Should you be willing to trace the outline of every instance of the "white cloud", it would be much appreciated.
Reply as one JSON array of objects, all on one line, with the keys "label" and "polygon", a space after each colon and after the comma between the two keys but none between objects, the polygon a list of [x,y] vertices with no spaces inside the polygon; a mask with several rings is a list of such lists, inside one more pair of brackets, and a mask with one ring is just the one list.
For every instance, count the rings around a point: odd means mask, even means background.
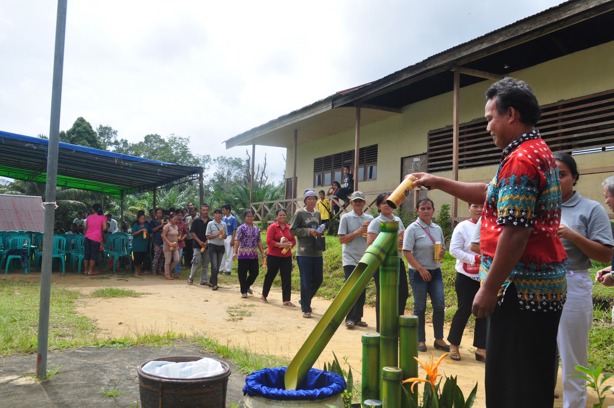
[{"label": "white cloud", "polygon": [[[401,0],[314,0],[307,2],[273,0],[261,2],[242,0],[226,2],[139,0],[87,0],[68,3],[61,124],[62,131],[70,128],[77,117],[82,116],[94,126],[107,125],[117,130],[120,137],[135,142],[150,133],[190,137],[193,148],[200,153],[244,157],[245,147],[224,150],[222,142],[240,133],[341,90],[372,81],[461,43],[561,3],[557,0],[517,0],[512,7],[500,0],[463,2],[444,0],[421,2]],[[0,5],[0,130],[29,135],[48,134],[57,3],[49,0],[5,0]],[[257,162],[267,150],[269,166],[277,179],[281,178],[283,170],[282,150],[257,147]]]}]

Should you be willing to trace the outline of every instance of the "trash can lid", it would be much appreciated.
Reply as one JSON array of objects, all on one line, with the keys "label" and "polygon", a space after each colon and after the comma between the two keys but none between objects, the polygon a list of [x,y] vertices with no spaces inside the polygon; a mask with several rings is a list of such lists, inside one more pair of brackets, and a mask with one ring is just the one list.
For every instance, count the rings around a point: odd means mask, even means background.
[{"label": "trash can lid", "polygon": [[278,367],[276,368],[266,368],[253,373],[246,377],[246,384],[243,389],[244,395],[255,396],[259,396],[273,400],[320,400],[329,398],[337,395],[343,392],[346,388],[346,383],[342,376],[338,374],[312,368],[309,371],[304,381],[299,384],[296,390],[285,390],[284,378],[287,367]]}]

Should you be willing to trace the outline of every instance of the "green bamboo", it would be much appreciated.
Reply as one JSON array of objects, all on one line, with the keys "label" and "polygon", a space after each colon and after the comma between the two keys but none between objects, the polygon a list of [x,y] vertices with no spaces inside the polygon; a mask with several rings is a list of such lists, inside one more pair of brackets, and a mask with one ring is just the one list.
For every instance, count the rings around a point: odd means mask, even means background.
[{"label": "green bamboo", "polygon": [[[403,315],[399,317],[399,336],[400,340],[399,351],[400,367],[403,374],[403,379],[418,377],[418,363],[415,358],[418,354],[418,338],[417,336],[418,316]],[[404,384],[406,390],[414,399],[417,404],[418,398],[417,393],[411,393],[411,384]],[[403,408],[409,407],[409,402],[403,397]]]},{"label": "green bamboo", "polygon": [[401,407],[402,395],[402,388],[401,384],[402,376],[402,369],[395,367],[383,367],[382,372],[383,387],[382,390],[382,397],[383,407],[388,408],[397,408]]},{"label": "green bamboo", "polygon": [[369,246],[358,264],[316,326],[301,347],[287,368],[284,380],[286,389],[294,390],[307,374],[332,337],[334,333],[344,320],[347,314],[367,285],[382,261],[393,246],[397,247],[397,229],[394,233],[386,232],[380,233],[373,244]]},{"label": "green bamboo", "polygon": [[[386,257],[380,266],[380,345],[380,367],[399,367],[398,354],[398,301],[399,267],[398,246],[396,240],[394,245],[389,247]],[[397,238],[398,228],[398,222],[387,222],[385,223],[380,223],[380,229],[382,233],[394,234]]]},{"label": "green bamboo", "polygon": [[362,372],[361,393],[363,402],[368,399],[379,399],[379,378],[380,369],[379,371],[380,335],[377,333],[367,333],[362,336]]}]

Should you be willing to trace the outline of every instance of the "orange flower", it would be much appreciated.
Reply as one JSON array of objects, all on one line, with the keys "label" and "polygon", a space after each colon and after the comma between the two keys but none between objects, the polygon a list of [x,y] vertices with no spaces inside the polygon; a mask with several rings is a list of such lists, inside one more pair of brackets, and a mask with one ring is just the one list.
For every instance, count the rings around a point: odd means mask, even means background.
[{"label": "orange flower", "polygon": [[411,391],[414,392],[414,386],[418,383],[422,382],[426,383],[430,383],[434,392],[435,389],[435,384],[438,377],[443,375],[438,373],[438,367],[444,358],[448,356],[448,353],[444,353],[435,363],[433,360],[433,356],[431,355],[430,363],[424,363],[420,361],[417,357],[414,357],[416,360],[425,371],[426,373],[426,379],[415,377],[409,378],[403,381],[404,384],[411,382],[412,384]]}]

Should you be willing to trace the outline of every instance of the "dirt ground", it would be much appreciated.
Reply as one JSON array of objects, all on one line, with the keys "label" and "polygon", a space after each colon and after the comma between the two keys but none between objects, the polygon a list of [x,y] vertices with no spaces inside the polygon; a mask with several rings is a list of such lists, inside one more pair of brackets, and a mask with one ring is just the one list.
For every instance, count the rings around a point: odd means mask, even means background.
[{"label": "dirt ground", "polygon": [[[150,333],[163,333],[168,331],[190,335],[204,335],[224,345],[244,348],[256,353],[276,355],[291,359],[315,326],[331,302],[316,297],[312,304],[314,311],[312,320],[303,318],[298,305],[298,294],[294,292],[292,300],[298,307],[282,306],[280,289],[274,287],[268,297],[269,303],[260,302],[260,287],[254,286],[254,295],[244,299],[240,296],[237,277],[233,271],[233,275],[220,277],[220,289],[214,292],[208,286],[188,285],[185,280],[166,281],[157,276],[146,275],[136,278],[129,275],[103,275],[89,277],[71,274],[63,276],[54,273],[52,283],[87,295],[97,289],[110,287],[135,290],[143,295],[137,298],[94,298],[85,296],[80,299],[77,311],[94,320],[102,332],[102,336],[116,337]],[[322,368],[323,363],[332,361],[334,352],[342,362],[346,359],[356,378],[360,379],[361,365],[361,335],[375,329],[375,312],[373,308],[366,307],[364,319],[370,327],[349,330],[344,327],[338,329],[315,365],[316,368]],[[456,376],[465,395],[478,383],[476,407],[484,407],[484,364],[476,361],[473,355],[471,332],[466,332],[461,347],[462,361],[457,362],[447,359],[440,367],[444,374]],[[428,326],[426,331],[429,350],[419,356],[423,361],[432,355],[437,359],[442,353],[432,347],[432,327]],[[562,395],[559,372],[558,394]],[[561,398],[555,401],[555,406],[561,406],[562,402]]]}]

